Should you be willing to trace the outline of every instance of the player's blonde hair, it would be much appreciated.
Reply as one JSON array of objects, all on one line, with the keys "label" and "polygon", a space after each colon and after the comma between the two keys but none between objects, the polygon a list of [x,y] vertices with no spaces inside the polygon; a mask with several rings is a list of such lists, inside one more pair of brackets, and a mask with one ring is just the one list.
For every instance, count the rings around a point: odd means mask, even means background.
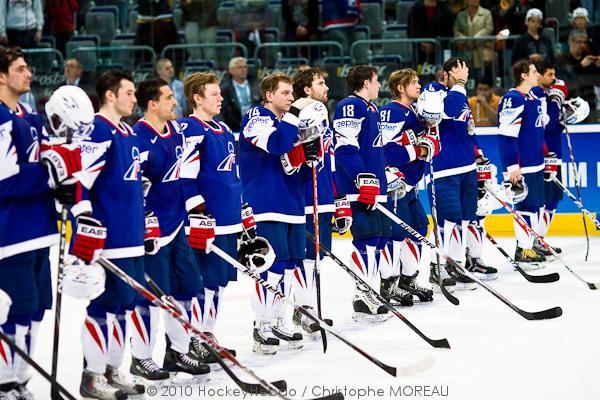
[{"label": "player's blonde hair", "polygon": [[275,72],[271,74],[266,76],[262,80],[260,84],[260,90],[263,101],[266,101],[266,93],[270,92],[274,93],[277,89],[281,81],[287,83],[292,84],[291,78],[287,75],[283,73],[279,72]]},{"label": "player's blonde hair", "polygon": [[196,103],[194,99],[194,95],[197,94],[204,98],[206,85],[211,84],[219,84],[220,80],[216,74],[208,72],[197,72],[189,75],[184,81],[184,93],[187,103],[191,105],[193,109],[196,107]]},{"label": "player's blonde hair", "polygon": [[405,91],[408,86],[412,80],[416,77],[418,78],[418,72],[410,68],[406,68],[404,69],[396,70],[389,76],[388,83],[389,89],[395,100],[396,99],[400,98],[401,93],[398,89],[399,86]]}]

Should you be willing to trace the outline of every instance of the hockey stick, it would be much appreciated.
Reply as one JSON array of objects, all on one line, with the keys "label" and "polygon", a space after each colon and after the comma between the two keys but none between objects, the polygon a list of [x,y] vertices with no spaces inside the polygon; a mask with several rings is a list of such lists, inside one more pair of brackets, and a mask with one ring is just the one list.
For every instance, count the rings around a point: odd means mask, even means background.
[{"label": "hockey stick", "polygon": [[0,340],[8,345],[12,351],[18,355],[38,372],[47,380],[49,381],[53,388],[56,388],[56,399],[60,400],[65,399],[58,393],[62,392],[67,399],[72,400],[76,400],[76,398],[71,394],[59,383],[50,375],[35,361],[24,351],[20,348],[0,329]]},{"label": "hockey stick", "polygon": [[540,235],[536,232],[525,222],[521,216],[517,214],[515,210],[503,200],[498,197],[493,191],[488,190],[504,207],[513,217],[519,226],[530,234],[536,237],[543,246],[564,265],[566,269],[570,272],[579,280],[588,286],[592,290],[600,289],[600,282],[596,283],[587,282],[572,269],[564,261],[556,252],[552,247],[548,245]]},{"label": "hockey stick", "polygon": [[68,218],[68,210],[66,206],[62,204],[61,213],[60,240],[59,245],[58,270],[56,292],[55,296],[56,300],[55,309],[54,332],[52,349],[51,370],[52,383],[51,388],[51,400],[58,400],[60,397],[56,384],[58,364],[58,357],[60,330],[60,325],[62,298],[62,284],[64,272],[64,265],[65,257],[67,228],[66,226]]},{"label": "hockey stick", "polygon": [[388,365],[379,360],[348,340],[339,333],[332,329],[325,321],[309,312],[302,306],[298,306],[291,299],[287,297],[278,289],[272,286],[259,276],[250,271],[244,266],[228,254],[213,244],[210,249],[217,255],[237,269],[254,280],[259,284],[277,296],[283,301],[291,305],[313,321],[319,324],[321,328],[325,330],[353,349],[392,376],[397,376],[397,368]]},{"label": "hockey stick", "polygon": [[[205,335],[201,338],[206,341],[202,343],[203,347],[209,352],[226,373],[244,392],[257,394],[264,390],[260,384],[249,383],[245,382],[238,378],[232,370],[225,364],[217,351],[222,352],[227,352],[227,350],[219,346],[212,338],[208,339],[208,335]],[[157,297],[158,296],[163,301],[175,312],[180,312],[180,308],[178,307],[175,299],[170,295],[166,295],[162,289],[158,285],[146,272],[145,274],[145,279],[148,285]],[[283,380],[270,383],[281,391],[287,391],[287,383]],[[211,341],[211,345],[206,344],[207,341]],[[234,356],[229,353],[232,357]]]},{"label": "hockey stick", "polygon": [[[259,393],[262,390],[275,395],[281,399],[290,400],[281,393],[279,388],[261,378],[253,371],[249,368],[242,365],[236,358],[223,348],[219,346],[213,339],[198,329],[192,326],[190,322],[183,316],[180,310],[172,306],[158,297],[126,273],[123,270],[106,258],[101,257],[96,261],[105,268],[113,273],[154,305],[168,312],[174,318],[182,324],[186,329],[191,331],[211,345],[206,348],[219,360],[221,356],[228,359],[235,365],[243,370],[259,382],[258,386],[255,384],[246,384],[240,380],[229,375],[241,389],[247,392]],[[223,364],[219,363],[223,368],[227,371]]]},{"label": "hockey stick", "polygon": [[[570,160],[575,180],[575,184],[577,192],[579,203],[581,204],[583,225],[586,237],[586,249],[585,262],[587,262],[590,248],[590,243],[587,225],[583,209],[580,185],[577,173],[577,169],[575,161],[574,154],[569,133],[566,122],[564,125],[568,148],[569,152]],[[597,221],[595,221],[598,230],[598,226]]]},{"label": "hockey stick", "polygon": [[[585,209],[581,201],[577,199],[569,189],[558,179],[554,176],[553,180],[560,188],[575,204],[581,211],[585,215],[589,217],[592,221],[595,224],[596,228],[600,230],[600,222],[589,210]],[[586,229],[586,236],[587,234],[587,227]],[[586,260],[587,262],[587,255]],[[589,237],[588,240],[589,242]]]},{"label": "hockey stick", "polygon": [[[320,319],[322,319],[320,270],[320,235],[319,226],[318,203],[317,167],[316,165],[312,165],[313,205],[313,212],[314,228],[316,237],[315,246],[315,260],[314,267],[317,302],[317,314]],[[325,331],[322,327],[320,328],[323,347],[323,352],[325,353],[327,349],[327,340]]]},{"label": "hockey stick", "polygon": [[549,309],[536,312],[531,312],[525,311],[516,306],[497,291],[482,281],[469,271],[450,257],[445,255],[441,250],[403,221],[381,205],[377,203],[377,208],[385,215],[393,221],[398,224],[410,233],[416,238],[446,259],[447,261],[469,278],[477,283],[498,299],[520,315],[526,319],[531,320],[549,319],[559,317],[562,313],[562,309],[559,307],[554,307]]},{"label": "hockey stick", "polygon": [[[433,175],[433,170],[432,163],[430,163],[431,191],[431,199],[427,198],[430,202],[431,213],[436,247],[440,249],[440,244],[439,227],[437,217],[437,211],[435,189],[435,185]],[[459,300],[448,291],[443,284],[443,281],[441,275],[441,266],[440,255],[436,252],[436,266],[438,274],[438,285],[442,293],[446,299],[450,302],[455,305],[460,305]]]},{"label": "hockey stick", "polygon": [[558,273],[552,273],[545,275],[530,275],[522,269],[519,265],[496,241],[486,230],[486,237],[496,248],[508,261],[527,281],[535,283],[548,283],[558,281],[560,277]]},{"label": "hockey stick", "polygon": [[[447,339],[432,339],[428,337],[415,326],[391,304],[359,276],[328,249],[324,246],[321,246],[323,252],[339,266],[343,269],[354,279],[356,283],[370,291],[374,296],[379,301],[393,314],[404,322],[412,330],[434,348],[451,348]],[[312,240],[315,239],[313,235],[307,232],[307,236]]]}]

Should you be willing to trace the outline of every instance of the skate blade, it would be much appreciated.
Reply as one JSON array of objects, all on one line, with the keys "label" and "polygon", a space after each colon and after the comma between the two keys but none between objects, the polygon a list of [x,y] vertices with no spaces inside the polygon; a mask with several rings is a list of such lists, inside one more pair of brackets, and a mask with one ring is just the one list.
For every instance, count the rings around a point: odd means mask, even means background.
[{"label": "skate blade", "polygon": [[[433,284],[435,285],[432,285],[432,290],[436,293],[441,294],[442,292],[440,288],[437,284]],[[456,285],[448,285],[444,287],[447,289],[446,290],[450,293],[454,293]]]},{"label": "skate blade", "polygon": [[170,373],[168,378],[164,379],[156,380],[151,380],[146,378],[131,374],[132,380],[134,384],[137,384],[145,386],[143,387],[152,386],[159,387],[166,386],[170,385],[171,381],[171,373]]},{"label": "skate blade", "polygon": [[173,385],[201,385],[206,383],[211,380],[209,373],[200,375],[194,375],[184,372],[171,372],[170,375],[171,375],[170,382]]},{"label": "skate blade", "polygon": [[475,282],[471,282],[467,283],[456,282],[456,289],[459,290],[473,290],[477,289],[477,285]]},{"label": "skate blade", "polygon": [[253,346],[252,350],[254,353],[267,355],[271,355],[276,354],[279,349],[280,349],[280,345],[265,345],[257,343],[254,343]]},{"label": "skate blade", "polygon": [[474,273],[474,275],[478,278],[483,281],[490,281],[495,280],[498,278],[498,274],[497,273],[491,274],[482,274]]},{"label": "skate blade", "polygon": [[304,345],[303,345],[302,341],[286,341],[282,339],[279,340],[283,342],[283,345],[280,345],[280,350],[283,351],[289,351],[302,349]]},{"label": "skate blade", "polygon": [[392,313],[380,314],[376,315],[354,312],[352,319],[356,322],[369,324],[374,323],[379,323],[384,322],[392,317],[393,315]]},{"label": "skate blade", "polygon": [[531,271],[541,269],[545,267],[545,265],[544,264],[535,262],[536,263],[522,262],[517,262],[517,263],[522,270],[527,271]]}]

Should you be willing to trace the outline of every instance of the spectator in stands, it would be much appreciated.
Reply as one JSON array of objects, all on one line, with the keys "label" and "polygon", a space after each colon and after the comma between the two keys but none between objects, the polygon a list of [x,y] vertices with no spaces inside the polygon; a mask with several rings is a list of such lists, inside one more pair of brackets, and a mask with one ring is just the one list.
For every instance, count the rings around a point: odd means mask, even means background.
[{"label": "spectator in stands", "polygon": [[286,28],[285,37],[285,41],[303,41],[318,40],[319,14],[319,0],[282,0],[282,17]]},{"label": "spectator in stands", "polygon": [[[434,0],[416,0],[409,10],[407,22],[407,36],[410,38],[422,38],[453,37],[453,25],[454,17],[446,2]],[[435,46],[431,43],[425,43],[423,42],[419,44],[419,55],[416,61],[420,63],[426,60],[433,61],[435,57]]]},{"label": "spectator in stands", "polygon": [[[493,23],[491,11],[480,6],[480,0],[468,0],[466,9],[458,13],[457,17],[454,23],[454,36],[458,38],[463,37],[473,37],[488,36],[493,33]],[[457,45],[461,49],[468,50],[468,54],[473,54],[467,62],[475,68],[479,68],[491,62],[494,58],[494,43],[490,42],[474,41],[462,42],[458,41]]]},{"label": "spectator in stands", "polygon": [[137,28],[134,43],[136,45],[147,45],[153,48],[158,55],[165,46],[178,43],[178,33],[173,20],[170,0],[138,0],[138,7]]},{"label": "spectator in stands", "polygon": [[[188,44],[193,44],[204,43],[202,44],[216,43],[217,39],[217,31],[219,22],[217,18],[217,9],[219,5],[219,0],[181,0],[184,27],[186,40]],[[194,60],[212,60],[216,61],[216,48],[204,48],[202,49],[189,49],[189,55]]]},{"label": "spectator in stands", "polygon": [[361,10],[361,5],[359,1],[337,0],[329,0],[322,3],[323,39],[335,41],[340,43],[345,53],[349,55],[350,45],[354,40],[354,29],[360,20]]},{"label": "spectator in stands", "polygon": [[467,6],[467,1],[465,0],[446,0],[448,7],[454,16],[456,17],[459,13],[461,11]]},{"label": "spectator in stands", "polygon": [[476,87],[477,95],[469,98],[468,101],[474,120],[476,126],[497,126],[498,114],[498,107],[501,97],[494,93],[494,87],[492,78],[488,75],[485,75],[478,78]]},{"label": "spectator in stands", "polygon": [[514,41],[513,47],[512,62],[513,64],[522,59],[528,59],[534,62],[538,61],[544,57],[554,63],[555,61],[554,50],[550,39],[541,33],[543,14],[541,10],[536,8],[528,9],[526,17],[527,32]]},{"label": "spectator in stands", "polygon": [[509,29],[511,35],[519,35],[526,32],[525,26],[525,21],[526,13],[533,8],[543,9],[546,3],[542,0],[530,0],[526,1],[518,0],[501,0],[491,7],[491,10],[496,22],[496,32],[505,29]]},{"label": "spectator in stands", "polygon": [[182,81],[175,78],[175,69],[171,60],[167,58],[160,58],[156,64],[156,72],[157,76],[169,83],[169,86],[173,92],[175,98],[177,102],[176,110],[175,111],[177,118],[183,117],[186,110],[186,104],[184,92],[184,86]]},{"label": "spectator in stands", "polygon": [[56,49],[62,52],[66,56],[65,49],[66,44],[73,34],[75,27],[74,15],[77,11],[79,7],[77,0],[44,0],[45,11],[50,21],[50,31],[56,42]]},{"label": "spectator in stands", "polygon": [[574,10],[572,14],[572,26],[573,30],[583,30],[587,32],[590,49],[591,52],[597,53],[600,48],[595,30],[594,28],[589,26],[588,10],[582,7],[579,7]]},{"label": "spectator in stands", "polygon": [[597,102],[596,90],[600,94],[600,54],[596,53],[591,53],[587,32],[584,30],[573,30],[569,35],[568,43],[569,45],[569,52],[560,56],[558,62],[557,69],[559,78],[566,81],[569,85],[569,92],[571,97],[575,97],[579,96],[589,102],[593,111]]},{"label": "spectator in stands", "polygon": [[42,0],[0,0],[0,44],[11,47],[32,48],[38,46],[42,36],[42,31],[44,23],[43,8]]},{"label": "spectator in stands", "polygon": [[224,79],[221,84],[221,94],[223,98],[220,118],[231,128],[233,132],[239,132],[241,121],[243,116],[250,107],[260,103],[260,98],[258,84],[255,80],[248,80],[248,68],[246,59],[242,57],[235,57],[230,60],[229,67],[229,76]]},{"label": "spectator in stands", "polygon": [[64,72],[65,82],[62,84],[77,86],[81,87],[81,83],[80,81],[82,73],[82,64],[78,60],[74,58],[70,58],[65,61],[64,68]]}]

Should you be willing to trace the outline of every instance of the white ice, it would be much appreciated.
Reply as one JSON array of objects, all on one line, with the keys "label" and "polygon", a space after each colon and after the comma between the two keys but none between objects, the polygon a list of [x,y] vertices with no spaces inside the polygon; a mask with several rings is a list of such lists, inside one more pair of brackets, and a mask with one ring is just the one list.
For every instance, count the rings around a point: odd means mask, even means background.
[{"label": "white ice", "polygon": [[[249,305],[255,283],[243,275],[228,288],[224,296],[216,333],[221,344],[237,350],[239,361],[267,380],[286,379],[291,398],[311,398],[324,394],[323,390],[346,389],[346,399],[519,399],[535,400],[568,399],[598,399],[600,395],[600,292],[589,289],[564,268],[560,261],[548,262],[547,267],[531,274],[561,273],[559,282],[542,284],[529,283],[508,264],[492,245],[485,243],[484,259],[499,269],[499,279],[488,283],[521,309],[537,311],[556,306],[562,306],[563,316],[553,320],[527,321],[480,287],[474,291],[455,291],[461,305],[453,306],[439,293],[432,304],[399,309],[401,313],[430,338],[448,338],[452,349],[433,349],[396,317],[378,325],[365,326],[353,323],[351,304],[354,283],[344,271],[327,258],[321,267],[324,316],[333,319],[335,329],[385,363],[402,368],[420,362],[434,362],[430,368],[416,374],[394,378],[330,335],[328,351],[323,355],[321,341],[306,341],[304,350],[284,351],[272,356],[257,355],[251,352],[253,314]],[[77,398],[83,360],[80,339],[85,303],[63,296],[58,379]],[[590,282],[600,282],[600,237],[591,238],[590,261],[584,263],[585,239],[581,237],[550,237],[549,243],[563,248],[564,260],[580,275]],[[244,395],[233,392],[237,387],[222,371],[213,374],[207,386],[172,386],[146,398],[242,399]],[[48,312],[41,328],[35,359],[49,371],[50,365],[54,318],[52,313]],[[38,399],[49,399],[49,384],[33,370],[29,387]],[[350,252],[350,240],[335,239],[333,252],[347,263]],[[161,363],[164,352],[163,329],[161,325],[154,358]],[[514,238],[500,238],[499,242],[511,255],[514,251]],[[426,283],[429,270],[423,268],[419,279]],[[128,371],[130,358],[127,354],[122,369]],[[253,379],[234,368],[247,383]]]}]

